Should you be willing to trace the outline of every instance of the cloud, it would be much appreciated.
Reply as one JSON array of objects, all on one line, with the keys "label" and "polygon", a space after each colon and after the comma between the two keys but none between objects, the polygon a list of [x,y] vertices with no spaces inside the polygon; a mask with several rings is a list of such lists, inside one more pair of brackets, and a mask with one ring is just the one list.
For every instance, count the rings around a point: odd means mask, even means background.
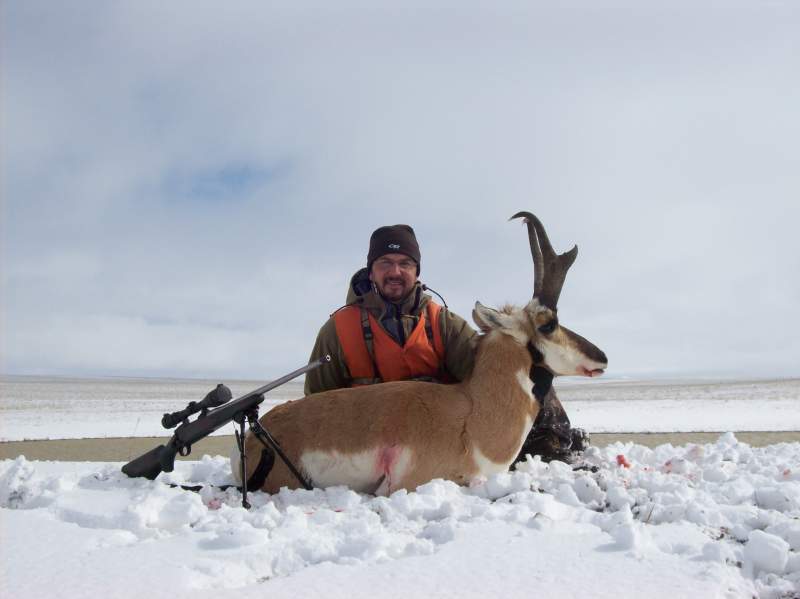
[{"label": "cloud", "polygon": [[[381,224],[412,223],[423,249],[423,278],[465,317],[476,299],[486,303],[525,302],[532,291],[532,273],[523,226],[505,220],[521,208],[540,215],[558,248],[581,247],[560,302],[563,321],[606,349],[613,373],[718,371],[796,375],[800,255],[796,233],[800,172],[794,159],[800,129],[796,6],[775,4],[761,11],[746,2],[699,6],[695,3],[477,4],[409,4],[383,9],[360,5],[236,3],[221,11],[214,4],[125,2],[85,8],[30,2],[4,5],[2,58],[3,360],[6,371],[189,374],[211,371],[265,379],[304,362],[320,324],[343,300],[349,275],[364,262],[369,233]],[[125,348],[108,354],[110,336]]]}]

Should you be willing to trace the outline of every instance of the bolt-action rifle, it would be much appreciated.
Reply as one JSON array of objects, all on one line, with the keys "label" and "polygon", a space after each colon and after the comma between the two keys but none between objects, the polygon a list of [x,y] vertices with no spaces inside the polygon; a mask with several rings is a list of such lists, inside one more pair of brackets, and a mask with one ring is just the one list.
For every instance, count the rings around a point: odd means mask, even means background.
[{"label": "bolt-action rifle", "polygon": [[[240,427],[235,433],[240,454],[243,506],[248,507],[247,496],[246,459],[244,449],[245,421],[249,424],[250,429],[263,444],[277,453],[306,489],[312,488],[283,452],[278,443],[258,421],[258,407],[264,400],[265,393],[331,360],[330,356],[326,355],[233,401],[231,390],[221,383],[199,402],[191,402],[182,410],[162,416],[162,426],[167,429],[177,427],[167,445],[160,445],[122,466],[122,472],[131,477],[142,477],[153,480],[162,472],[173,472],[176,455],[186,456],[190,454],[192,445],[230,422],[236,422]],[[201,414],[193,421],[189,422],[189,417],[197,412]]]}]

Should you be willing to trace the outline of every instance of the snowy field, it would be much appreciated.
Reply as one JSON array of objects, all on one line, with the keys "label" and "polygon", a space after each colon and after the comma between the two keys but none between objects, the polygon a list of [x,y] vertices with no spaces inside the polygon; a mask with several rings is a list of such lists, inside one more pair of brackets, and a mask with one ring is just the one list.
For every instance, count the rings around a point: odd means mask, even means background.
[{"label": "snowy field", "polygon": [[198,494],[170,487],[162,481],[228,483],[228,464],[221,457],[178,463],[175,472],[156,481],[125,478],[117,464],[30,462],[22,458],[0,462],[0,523],[3,538],[0,596],[21,599],[45,596],[123,598],[344,597],[558,597],[739,598],[800,597],[800,442],[754,449],[726,433],[714,444],[651,449],[626,443],[587,451],[585,469],[531,460],[510,472],[465,489],[439,479],[411,493],[398,492],[387,498],[360,495],[343,488],[251,495],[252,510],[241,509],[239,493],[206,487]]},{"label": "snowy field", "polygon": [[[800,379],[752,381],[639,381],[559,379],[556,386],[573,424],[593,432],[800,431]],[[35,377],[3,377],[0,381],[0,440],[162,436],[166,433],[160,424],[162,414],[182,409],[190,401],[199,401],[218,381],[139,379],[74,379]],[[281,402],[302,397],[302,383],[291,382],[268,394],[261,413]],[[263,381],[226,381],[236,397],[263,385]],[[216,434],[232,434],[232,428],[225,427]]]},{"label": "snowy field", "polygon": [[[170,487],[166,482],[217,485],[231,483],[228,461],[218,456],[176,463],[176,471],[155,481],[126,478],[120,471],[121,463],[27,461],[24,457],[0,462],[0,596],[19,599],[47,596],[120,598],[149,597],[360,597],[518,597],[779,598],[800,598],[800,442],[753,448],[726,432],[713,444],[648,448],[630,443],[590,449],[578,465],[528,460],[516,470],[464,488],[440,480],[381,499],[340,488],[251,495],[252,510],[241,509],[239,492],[205,486],[199,494]],[[559,392],[574,423],[592,431],[799,430],[800,380],[751,382],[560,382]],[[160,415],[203,397],[213,382],[140,380],[75,380],[14,377],[4,379],[0,416],[3,439],[162,435]],[[269,404],[297,397],[302,389],[297,382],[270,395]],[[237,396],[259,385],[245,381],[230,385]]]}]

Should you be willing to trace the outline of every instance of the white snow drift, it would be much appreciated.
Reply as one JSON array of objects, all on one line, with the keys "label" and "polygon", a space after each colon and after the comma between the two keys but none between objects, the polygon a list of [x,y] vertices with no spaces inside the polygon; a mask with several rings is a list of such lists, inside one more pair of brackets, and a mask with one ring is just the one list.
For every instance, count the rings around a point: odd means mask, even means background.
[{"label": "white snow drift", "polygon": [[800,442],[754,449],[726,433],[714,444],[655,448],[618,444],[588,451],[583,469],[533,459],[469,489],[437,479],[410,493],[400,491],[385,499],[357,494],[344,488],[251,495],[252,510],[239,508],[240,496],[234,489],[224,491],[208,486],[197,494],[168,486],[164,481],[223,484],[231,479],[226,460],[220,457],[177,463],[177,471],[156,481],[125,478],[117,464],[30,462],[23,458],[0,462],[0,496],[3,548],[1,596],[19,599],[39,597],[45,588],[61,596],[141,597],[232,597],[255,592],[261,596],[390,597],[431,596],[473,597],[555,595],[561,597],[789,597],[800,588]]}]

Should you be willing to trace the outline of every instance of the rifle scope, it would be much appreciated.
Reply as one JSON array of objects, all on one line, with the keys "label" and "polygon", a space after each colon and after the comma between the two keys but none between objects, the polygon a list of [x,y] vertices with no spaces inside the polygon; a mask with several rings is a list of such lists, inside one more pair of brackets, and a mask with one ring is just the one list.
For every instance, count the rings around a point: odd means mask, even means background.
[{"label": "rifle scope", "polygon": [[223,384],[219,384],[211,391],[199,402],[190,402],[187,407],[182,410],[163,415],[162,420],[162,426],[167,429],[173,428],[195,413],[225,404],[232,398],[231,390]]}]

